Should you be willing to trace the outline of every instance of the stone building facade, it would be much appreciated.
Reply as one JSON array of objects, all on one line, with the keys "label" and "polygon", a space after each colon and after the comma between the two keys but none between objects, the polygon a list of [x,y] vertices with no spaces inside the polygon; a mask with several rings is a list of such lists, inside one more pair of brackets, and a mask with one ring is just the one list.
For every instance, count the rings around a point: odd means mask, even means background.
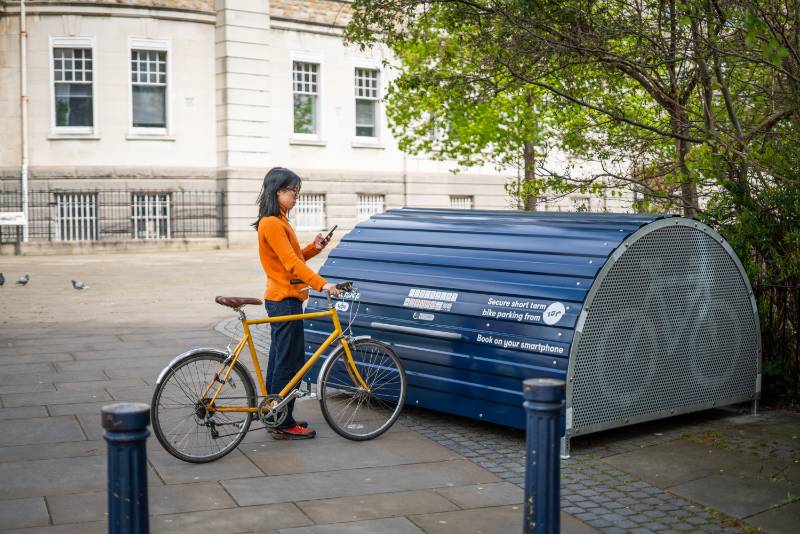
[{"label": "stone building facade", "polygon": [[[304,178],[303,194],[294,218],[300,232],[311,232],[337,224],[344,230],[374,212],[394,207],[414,206],[511,209],[504,185],[511,176],[485,168],[453,173],[449,163],[403,154],[390,134],[381,100],[393,73],[383,65],[388,53],[381,48],[363,51],[343,44],[342,31],[349,18],[349,0],[74,0],[66,1],[26,1],[27,43],[28,136],[31,238],[43,240],[92,240],[194,237],[192,217],[204,218],[200,235],[224,237],[231,242],[251,241],[256,199],[265,171],[276,164],[291,168]],[[13,211],[21,174],[20,49],[20,2],[0,1],[0,139],[0,196],[0,211]],[[0,242],[9,238],[7,227],[0,229]],[[570,200],[559,205],[571,209]]]}]

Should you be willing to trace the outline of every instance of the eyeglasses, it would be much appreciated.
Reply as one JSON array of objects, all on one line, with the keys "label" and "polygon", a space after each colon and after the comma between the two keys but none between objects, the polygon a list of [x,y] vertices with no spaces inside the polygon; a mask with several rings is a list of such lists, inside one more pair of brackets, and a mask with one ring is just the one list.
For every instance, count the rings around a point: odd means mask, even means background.
[{"label": "eyeglasses", "polygon": [[279,192],[284,192],[288,193],[290,192],[297,196],[300,194],[300,187],[295,187],[297,188],[285,188],[279,189]]}]

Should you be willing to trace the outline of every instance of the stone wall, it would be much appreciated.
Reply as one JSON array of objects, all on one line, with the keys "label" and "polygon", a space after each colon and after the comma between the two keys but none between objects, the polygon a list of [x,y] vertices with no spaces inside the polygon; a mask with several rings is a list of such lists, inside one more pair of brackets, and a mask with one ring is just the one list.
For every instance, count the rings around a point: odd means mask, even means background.
[{"label": "stone wall", "polygon": [[[214,13],[215,9],[214,0],[70,0],[67,2],[62,2],[50,0],[26,0],[26,6],[53,6],[66,4],[71,5],[111,6],[159,8],[205,12],[206,13]],[[0,2],[0,5],[4,4],[8,7],[15,6],[20,3],[17,1]]]},{"label": "stone wall", "polygon": [[351,19],[351,10],[350,1],[342,0],[270,0],[270,14],[272,18],[312,23],[338,27],[345,27]]}]

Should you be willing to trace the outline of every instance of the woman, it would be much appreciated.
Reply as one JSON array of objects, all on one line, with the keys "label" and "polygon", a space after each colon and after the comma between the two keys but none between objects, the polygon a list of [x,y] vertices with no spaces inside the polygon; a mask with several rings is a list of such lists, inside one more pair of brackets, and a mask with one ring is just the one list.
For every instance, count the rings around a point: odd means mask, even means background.
[{"label": "woman", "polygon": [[[274,167],[266,174],[258,200],[258,217],[253,226],[257,229],[260,261],[267,277],[265,296],[265,307],[270,317],[303,313],[303,303],[308,297],[307,285],[319,291],[326,291],[336,297],[339,293],[334,284],[329,283],[309,268],[305,262],[316,255],[326,246],[320,233],[313,242],[301,250],[296,236],[288,221],[287,214],[295,206],[301,187],[301,180],[296,173],[281,167]],[[271,323],[271,340],[267,373],[267,389],[270,394],[279,393],[304,364],[304,334],[302,320]],[[296,422],[292,415],[294,403],[293,399],[288,405],[288,414],[286,420],[272,431],[274,439],[310,439],[315,437],[315,431],[308,428],[305,422]]]}]

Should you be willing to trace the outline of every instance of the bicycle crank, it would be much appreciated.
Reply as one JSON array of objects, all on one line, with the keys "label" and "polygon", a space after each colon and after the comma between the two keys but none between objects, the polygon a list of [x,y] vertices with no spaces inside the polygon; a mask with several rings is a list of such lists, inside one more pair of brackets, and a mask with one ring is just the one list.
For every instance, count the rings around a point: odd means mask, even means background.
[{"label": "bicycle crank", "polygon": [[280,402],[283,400],[279,395],[273,394],[265,397],[259,405],[258,417],[267,428],[274,428],[282,424],[286,419],[288,415],[288,404]]}]

